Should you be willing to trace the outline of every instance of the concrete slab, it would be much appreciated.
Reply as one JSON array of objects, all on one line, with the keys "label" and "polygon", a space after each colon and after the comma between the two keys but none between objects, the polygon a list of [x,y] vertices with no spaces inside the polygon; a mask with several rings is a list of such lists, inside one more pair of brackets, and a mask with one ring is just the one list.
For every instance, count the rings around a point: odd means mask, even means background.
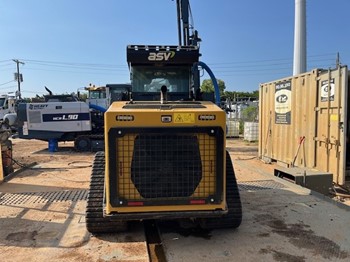
[{"label": "concrete slab", "polygon": [[[163,245],[166,251],[168,261],[297,261],[350,261],[350,233],[349,222],[350,212],[348,208],[339,208],[339,204],[330,199],[326,201],[316,196],[309,190],[282,180],[274,178],[272,173],[266,172],[263,167],[252,172],[253,166],[246,161],[234,160],[235,170],[243,170],[245,174],[238,174],[239,178],[244,177],[239,181],[243,210],[243,222],[237,230],[215,230],[200,234],[194,231],[184,235],[165,227],[161,227]],[[249,188],[242,187],[247,181],[254,182],[258,185],[267,180],[271,180],[284,186],[276,187],[261,187],[257,186]],[[251,169],[246,167],[251,165]]]}]

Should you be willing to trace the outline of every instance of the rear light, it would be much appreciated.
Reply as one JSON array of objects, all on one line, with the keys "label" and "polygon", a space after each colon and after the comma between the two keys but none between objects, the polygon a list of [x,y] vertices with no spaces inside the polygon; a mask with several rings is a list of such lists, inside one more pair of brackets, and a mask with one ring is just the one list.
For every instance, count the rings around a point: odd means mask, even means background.
[{"label": "rear light", "polygon": [[144,204],[144,202],[138,201],[130,201],[130,203],[129,201],[127,205],[130,206],[143,206]]},{"label": "rear light", "polygon": [[190,200],[190,204],[198,204],[196,205],[200,204],[204,204],[207,202],[203,199],[198,199],[196,200]]}]

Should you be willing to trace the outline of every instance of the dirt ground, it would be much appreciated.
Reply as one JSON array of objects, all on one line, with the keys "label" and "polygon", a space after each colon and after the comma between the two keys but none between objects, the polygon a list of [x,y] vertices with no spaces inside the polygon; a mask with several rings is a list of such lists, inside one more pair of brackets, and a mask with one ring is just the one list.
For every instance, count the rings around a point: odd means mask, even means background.
[{"label": "dirt ground", "polygon": [[[0,184],[0,252],[2,256],[1,261],[127,261],[149,261],[148,252],[142,223],[133,223],[128,232],[117,234],[106,234],[102,236],[93,236],[86,231],[85,224],[85,207],[94,153],[75,153],[72,142],[60,143],[58,152],[50,153],[46,142],[31,140],[13,139],[13,158],[17,163],[13,166],[17,170],[22,170],[6,183]],[[227,148],[234,163],[237,179],[241,185],[248,185],[253,180],[261,181],[261,172],[273,174],[274,165],[265,164],[258,159],[257,144],[237,139],[228,139]],[[179,234],[173,235],[165,234],[164,243],[168,249],[172,251],[173,239],[179,239]],[[245,210],[245,221],[249,221],[249,215],[256,211],[258,207],[253,207],[253,211]],[[232,261],[228,252],[224,251],[219,255],[224,257],[224,261]],[[247,209],[252,201],[246,198],[244,205]],[[256,194],[245,191],[243,197],[248,194],[250,198]],[[255,230],[254,227],[247,226],[247,230]],[[208,256],[206,260],[217,261]],[[237,237],[233,232],[231,237]],[[271,234],[270,242],[274,239]],[[294,261],[292,260],[277,260],[281,261]],[[174,256],[174,261],[179,261]],[[36,161],[36,165],[30,166]],[[257,232],[249,232],[253,235]],[[190,242],[190,238],[184,238]],[[262,256],[258,252],[257,257]],[[230,251],[234,255],[234,250]],[[185,239],[183,243],[187,243]]]},{"label": "dirt ground", "polygon": [[[48,143],[43,141],[35,140],[12,139],[13,147],[14,170],[20,170],[25,166],[37,163],[36,167],[26,170],[24,177],[18,175],[22,184],[26,187],[22,188],[18,185],[14,187],[9,184],[5,190],[11,192],[35,191],[35,185],[30,187],[26,181],[25,176],[29,177],[34,173],[40,172],[40,182],[38,182],[39,189],[36,190],[42,191],[45,185],[45,190],[84,189],[88,189],[90,176],[90,170],[95,153],[80,153],[75,151],[73,142],[60,142],[58,152],[50,153],[48,150]],[[273,174],[276,165],[264,163],[258,159],[257,142],[248,142],[241,139],[227,139],[226,145],[233,161],[237,160],[249,163],[259,170],[262,170],[268,173]],[[242,169],[240,166],[236,166],[235,171],[238,181],[245,181],[254,179],[254,172],[246,169]],[[339,197],[331,195],[327,195],[335,200],[350,206],[350,198]],[[51,172],[41,172],[48,169]]]},{"label": "dirt ground", "polygon": [[30,166],[36,161],[37,165],[24,169],[7,182],[0,184],[0,245],[1,261],[129,261],[148,261],[148,253],[141,223],[136,223],[128,232],[115,235],[108,234],[101,236],[93,236],[85,229],[85,209],[94,153],[79,153],[74,151],[73,143],[59,143],[58,152],[50,153],[46,141],[13,139],[13,158],[16,162],[14,168],[18,170],[25,166]]},{"label": "dirt ground", "polygon": [[[89,185],[90,171],[91,166],[95,153],[80,153],[75,151],[73,142],[60,142],[58,152],[52,153],[48,152],[48,143],[43,141],[35,140],[13,139],[13,158],[17,163],[14,164],[14,169],[18,170],[27,165],[37,163],[35,170],[50,170],[50,172],[42,172],[40,182],[37,186],[41,186],[39,190],[43,190],[43,186],[46,186],[45,190],[76,189],[87,189]],[[275,164],[266,164],[258,159],[258,146],[257,142],[249,142],[237,138],[233,139],[227,139],[226,147],[230,154],[233,161],[237,160],[242,162],[246,162],[253,166],[257,169],[272,174],[274,173]],[[234,167],[238,181],[245,181],[255,179],[254,171],[250,171],[245,168],[242,169],[239,165]],[[19,176],[22,184],[27,186],[23,189],[17,185],[14,188],[8,185],[6,190],[21,192],[21,190],[29,190],[25,177]],[[350,206],[350,198],[336,196],[329,194],[328,196],[341,203]],[[26,176],[32,176],[33,170],[26,170]],[[30,190],[36,190],[33,186]],[[57,187],[52,187],[53,183]],[[348,187],[350,190],[350,181]]]}]

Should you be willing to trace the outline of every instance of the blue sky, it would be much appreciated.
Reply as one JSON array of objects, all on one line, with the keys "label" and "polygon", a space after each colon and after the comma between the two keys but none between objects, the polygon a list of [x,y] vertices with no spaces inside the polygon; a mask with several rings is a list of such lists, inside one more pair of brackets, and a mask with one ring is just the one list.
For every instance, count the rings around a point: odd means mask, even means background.
[{"label": "blue sky", "polygon": [[[17,65],[11,59],[18,59],[24,62],[20,67],[24,80],[21,86],[23,98],[45,93],[44,85],[57,94],[75,92],[79,88],[89,84],[102,85],[110,83],[129,83],[129,74],[126,62],[126,45],[131,44],[155,44],[174,45],[178,44],[177,26],[176,1],[168,0],[49,0],[0,0],[0,93],[15,91],[17,87],[16,82],[11,82]],[[294,0],[190,0],[194,25],[202,40],[201,47],[202,61],[209,65],[216,77],[225,81],[227,91],[257,91],[260,83],[278,79],[292,75],[294,24]],[[307,41],[308,69],[335,67],[336,53],[340,53],[341,64],[350,64],[350,47],[349,20],[350,0],[307,0]]]}]

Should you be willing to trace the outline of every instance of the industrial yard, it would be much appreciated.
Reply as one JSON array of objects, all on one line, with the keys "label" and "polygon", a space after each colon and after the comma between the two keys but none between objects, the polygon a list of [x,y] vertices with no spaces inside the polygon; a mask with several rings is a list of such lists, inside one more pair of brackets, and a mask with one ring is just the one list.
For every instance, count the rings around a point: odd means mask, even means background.
[{"label": "industrial yard", "polygon": [[127,232],[110,234],[92,235],[86,230],[85,221],[86,199],[94,153],[78,153],[74,151],[72,143],[59,143],[59,150],[53,153],[48,151],[46,142],[31,140],[13,139],[13,157],[18,162],[32,167],[22,169],[15,165],[21,171],[0,185],[0,228],[0,249],[3,261],[136,261],[273,261],[348,261],[350,256],[350,230],[347,226],[350,207],[342,202],[333,200],[289,182],[273,176],[274,164],[265,164],[258,159],[257,143],[249,143],[239,139],[227,139],[227,148],[233,160],[243,206],[243,220],[241,226],[237,229],[204,230],[179,226],[176,222],[162,221],[152,221],[152,225],[132,221]]},{"label": "industrial yard", "polygon": [[[141,2],[132,5],[128,0],[95,2],[61,0],[43,4],[39,1],[19,1],[4,3],[0,27],[5,39],[0,44],[1,56],[0,106],[0,260],[6,262],[28,261],[161,262],[215,262],[248,261],[307,262],[350,261],[350,91],[348,35],[341,31],[350,4],[345,0],[334,5],[303,0],[270,3],[222,0],[217,2],[195,1],[193,11],[189,0]],[[202,35],[195,28],[193,16],[196,11],[198,15]],[[294,48],[292,61],[291,52],[293,22],[294,26]],[[8,79],[15,67],[13,81]]]}]

